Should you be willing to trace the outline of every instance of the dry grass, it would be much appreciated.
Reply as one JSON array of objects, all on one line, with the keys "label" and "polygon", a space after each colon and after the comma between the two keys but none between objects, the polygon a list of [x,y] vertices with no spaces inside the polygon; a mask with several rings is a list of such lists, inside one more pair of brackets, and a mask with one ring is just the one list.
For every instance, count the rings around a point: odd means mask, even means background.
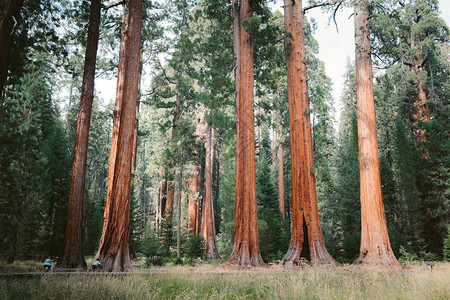
[{"label": "dry grass", "polygon": [[437,263],[433,271],[427,270],[423,264],[401,269],[388,269],[369,267],[344,266],[336,268],[317,267],[305,267],[301,269],[287,269],[277,266],[254,269],[240,269],[207,265],[196,267],[179,266],[150,269],[151,275],[130,274],[130,276],[89,276],[85,275],[63,276],[45,276],[40,279],[0,279],[0,299],[450,299],[450,263]]}]

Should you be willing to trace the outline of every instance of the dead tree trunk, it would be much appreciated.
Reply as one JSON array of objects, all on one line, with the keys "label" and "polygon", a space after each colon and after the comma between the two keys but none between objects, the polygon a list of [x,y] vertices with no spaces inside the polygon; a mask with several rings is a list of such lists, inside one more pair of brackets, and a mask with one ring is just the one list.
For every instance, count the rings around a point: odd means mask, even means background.
[{"label": "dead tree trunk", "polygon": [[107,200],[104,217],[104,226],[98,252],[96,256],[101,260],[105,271],[128,271],[132,269],[129,253],[129,242],[130,192],[133,148],[133,131],[136,119],[136,108],[138,93],[141,36],[142,16],[142,0],[130,0],[125,3],[122,27],[122,35],[116,96],[116,106],[110,160]]},{"label": "dead tree trunk", "polygon": [[325,247],[319,221],[318,208],[315,184],[313,154],[309,110],[309,102],[307,82],[305,48],[303,24],[303,18],[300,0],[284,0],[285,30],[292,34],[292,38],[286,37],[285,45],[288,79],[288,93],[290,128],[291,158],[292,193],[292,233],[290,246],[287,253],[281,263],[290,265],[298,263],[303,250],[309,252],[309,259],[314,264],[336,264],[335,260],[330,256]]},{"label": "dead tree trunk", "polygon": [[205,146],[206,150],[205,171],[205,211],[204,209],[205,220],[203,236],[207,244],[207,259],[211,261],[215,260],[220,259],[217,248],[216,241],[213,207],[212,188],[213,166],[214,151],[213,136],[213,132],[212,125],[208,123],[207,126],[207,133]]},{"label": "dead tree trunk", "polygon": [[357,2],[354,7],[355,23],[355,41],[356,47],[355,52],[357,103],[358,131],[359,157],[360,187],[361,215],[361,234],[360,257],[353,262],[372,265],[399,266],[391,248],[385,218],[382,198],[377,139],[373,87],[373,83],[372,66],[370,56],[370,44],[367,20],[368,20],[368,0]]},{"label": "dead tree trunk", "polygon": [[3,12],[1,13],[0,26],[0,95],[2,95],[4,85],[6,80],[8,59],[12,41],[14,34],[14,28],[19,20],[20,16],[20,11],[23,5],[24,0],[6,0],[3,7]]},{"label": "dead tree trunk", "polygon": [[[260,254],[258,225],[257,220],[256,192],[255,169],[255,152],[254,111],[253,107],[254,97],[253,93],[254,85],[253,60],[253,33],[247,30],[243,27],[239,25],[240,35],[240,64],[239,96],[237,106],[237,117],[236,124],[237,128],[236,155],[236,195],[235,218],[235,230],[233,246],[233,250],[226,262],[227,263],[242,266],[257,266],[264,265]],[[253,1],[243,0],[240,7],[241,20],[250,20],[253,15]],[[233,9],[237,9],[235,4]]]},{"label": "dead tree trunk", "polygon": [[101,0],[92,0],[91,3],[88,34],[86,49],[84,71],[80,103],[80,107],[78,115],[74,154],[68,210],[64,247],[62,257],[58,260],[58,264],[63,267],[68,268],[86,267],[86,262],[82,254],[83,226],[83,209],[85,182],[86,165],[91,112],[94,93],[94,83],[97,52],[99,36],[99,30],[101,11]]}]

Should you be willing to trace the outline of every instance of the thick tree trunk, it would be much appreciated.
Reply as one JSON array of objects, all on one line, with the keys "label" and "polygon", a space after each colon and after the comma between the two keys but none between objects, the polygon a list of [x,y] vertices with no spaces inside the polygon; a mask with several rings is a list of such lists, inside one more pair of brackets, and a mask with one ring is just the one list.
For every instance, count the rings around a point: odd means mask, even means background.
[{"label": "thick tree trunk", "polygon": [[355,41],[356,47],[355,52],[357,103],[358,129],[359,159],[360,185],[361,213],[361,234],[360,257],[353,263],[359,263],[373,265],[398,266],[399,265],[392,251],[388,235],[384,212],[384,208],[382,199],[376,127],[376,122],[374,102],[372,66],[370,56],[370,44],[367,21],[368,17],[368,0],[355,3],[354,17],[355,15]]},{"label": "thick tree trunk", "polygon": [[213,132],[212,125],[208,123],[207,126],[207,133],[205,146],[206,150],[205,171],[205,208],[204,212],[205,218],[203,237],[204,237],[207,244],[207,259],[211,261],[215,260],[220,259],[217,248],[215,230],[214,219],[212,191],[213,163],[213,159],[214,145],[212,141],[213,137]]},{"label": "thick tree trunk", "polygon": [[86,267],[86,262],[82,254],[83,226],[83,207],[85,182],[86,165],[91,112],[94,93],[94,84],[97,52],[99,35],[99,30],[101,11],[101,0],[92,0],[91,3],[88,36],[86,50],[84,71],[79,111],[78,115],[72,174],[65,239],[62,257],[58,261],[58,265],[68,268]]},{"label": "thick tree trunk", "polygon": [[138,93],[141,36],[142,16],[142,0],[128,0],[125,6],[122,27],[122,36],[116,97],[116,107],[111,150],[107,200],[104,218],[104,226],[97,257],[101,260],[105,271],[128,271],[132,269],[129,253],[129,231],[131,175],[133,148],[133,131],[136,119],[136,108]]},{"label": "thick tree trunk", "polygon": [[[255,163],[255,144],[254,111],[253,107],[254,97],[253,93],[254,85],[253,60],[253,34],[240,26],[240,70],[239,97],[237,105],[237,117],[236,124],[237,128],[236,155],[236,195],[235,218],[235,230],[233,246],[233,250],[226,262],[227,263],[242,266],[257,266],[264,265],[260,253],[256,198]],[[253,1],[243,0],[241,3],[241,20],[249,20],[253,15]]]},{"label": "thick tree trunk", "polygon": [[199,198],[201,186],[201,165],[196,165],[194,170],[194,174],[190,177],[189,182],[189,188],[190,192],[189,195],[188,218],[188,233],[197,235],[199,232],[198,228],[199,222]]},{"label": "thick tree trunk", "polygon": [[4,4],[3,11],[1,15],[0,24],[0,95],[2,95],[3,88],[6,80],[8,59],[14,32],[14,27],[19,20],[20,16],[20,11],[23,5],[24,0],[6,0]]},{"label": "thick tree trunk", "polygon": [[[291,159],[292,195],[292,233],[290,247],[281,264],[291,265],[298,263],[303,251],[309,252],[309,258],[313,264],[336,264],[335,260],[330,256],[325,247],[319,221],[318,208],[315,183],[312,142],[309,112],[309,103],[307,81],[305,47],[301,4],[301,0],[285,0],[284,4],[285,26],[286,31],[291,33],[294,38],[286,38],[285,44],[288,79],[288,93],[290,128]],[[309,248],[303,249],[304,244]]]},{"label": "thick tree trunk", "polygon": [[[196,164],[194,168],[194,172],[189,180],[189,189],[190,191],[189,196],[188,219],[188,233],[199,235],[199,203],[201,188],[201,165]],[[200,107],[199,111],[195,117],[196,121],[196,130],[195,134],[198,136],[198,140],[205,135],[205,130],[203,122],[205,113],[204,107]]]}]

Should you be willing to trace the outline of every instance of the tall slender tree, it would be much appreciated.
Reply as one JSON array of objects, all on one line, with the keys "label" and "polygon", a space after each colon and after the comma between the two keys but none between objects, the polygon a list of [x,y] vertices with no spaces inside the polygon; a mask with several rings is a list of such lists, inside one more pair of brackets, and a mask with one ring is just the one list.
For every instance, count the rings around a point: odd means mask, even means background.
[{"label": "tall slender tree", "polygon": [[278,168],[278,198],[280,211],[282,215],[283,221],[286,216],[285,210],[284,179],[284,159],[283,138],[284,140],[283,133],[282,117],[282,113],[283,112],[279,111],[279,122],[280,122],[277,134],[277,144],[278,148],[277,152]]},{"label": "tall slender tree", "polygon": [[248,0],[242,0],[240,7],[240,14],[242,22],[249,26],[240,26],[240,55],[239,60],[240,72],[238,98],[236,113],[237,117],[236,122],[237,133],[236,142],[236,194],[235,217],[235,230],[233,246],[233,250],[226,262],[230,264],[234,264],[242,266],[259,266],[264,264],[260,254],[257,215],[255,169],[255,147],[254,116],[253,101],[254,103],[253,42],[252,21],[254,6],[256,1]]},{"label": "tall slender tree", "polygon": [[107,200],[104,216],[104,226],[97,257],[102,261],[105,271],[126,271],[132,269],[129,253],[129,234],[131,169],[133,150],[133,134],[136,118],[136,108],[138,93],[141,36],[142,18],[142,0],[130,0],[125,3],[122,27],[122,35],[116,96],[116,106],[110,160]]},{"label": "tall slender tree", "polygon": [[306,54],[304,37],[303,18],[300,0],[284,0],[285,30],[291,35],[285,39],[286,58],[288,77],[288,92],[291,152],[292,200],[292,229],[291,244],[281,264],[297,264],[304,250],[307,257],[315,264],[336,264],[335,260],[330,256],[325,247],[319,221],[318,208],[315,183],[313,155],[309,110],[309,103],[306,68]]},{"label": "tall slender tree", "polygon": [[208,123],[207,126],[206,142],[205,145],[206,150],[205,173],[205,189],[204,212],[203,210],[204,218],[205,223],[201,225],[203,230],[202,234],[206,241],[207,245],[207,260],[215,260],[220,259],[217,248],[216,241],[215,226],[214,221],[213,198],[213,193],[212,189],[214,149],[213,136],[213,130],[212,125]]},{"label": "tall slender tree", "polygon": [[358,134],[361,212],[361,235],[360,256],[353,262],[374,265],[399,266],[399,264],[395,257],[390,244],[385,217],[381,188],[381,183],[377,137],[373,87],[372,63],[370,56],[371,48],[370,44],[368,23],[369,11],[369,0],[361,0],[356,2],[354,7],[355,23],[355,55],[356,79]]},{"label": "tall slender tree", "polygon": [[61,266],[69,268],[80,267],[86,267],[86,263],[82,253],[83,227],[83,208],[87,153],[90,122],[94,92],[94,82],[96,61],[98,44],[101,9],[101,0],[92,0],[91,3],[84,69],[83,82],[81,92],[80,107],[77,122],[77,127],[70,193],[65,239],[62,257],[58,262]]}]

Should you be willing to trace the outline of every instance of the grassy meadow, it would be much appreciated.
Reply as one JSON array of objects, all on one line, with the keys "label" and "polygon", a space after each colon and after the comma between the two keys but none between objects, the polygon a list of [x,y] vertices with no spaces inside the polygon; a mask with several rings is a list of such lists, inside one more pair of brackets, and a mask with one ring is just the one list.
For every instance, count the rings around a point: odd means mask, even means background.
[{"label": "grassy meadow", "polygon": [[[287,269],[277,266],[253,269],[238,269],[211,265],[193,266],[169,266],[156,269],[136,270],[151,272],[148,274],[131,273],[124,276],[106,275],[99,273],[64,275],[55,273],[33,278],[20,278],[0,277],[0,299],[450,299],[450,263],[437,263],[433,270],[427,269],[423,263],[416,263],[400,269],[388,269],[369,267],[342,266],[334,268],[320,267],[306,267],[294,269]],[[0,271],[4,273],[8,270],[1,266]]]}]

